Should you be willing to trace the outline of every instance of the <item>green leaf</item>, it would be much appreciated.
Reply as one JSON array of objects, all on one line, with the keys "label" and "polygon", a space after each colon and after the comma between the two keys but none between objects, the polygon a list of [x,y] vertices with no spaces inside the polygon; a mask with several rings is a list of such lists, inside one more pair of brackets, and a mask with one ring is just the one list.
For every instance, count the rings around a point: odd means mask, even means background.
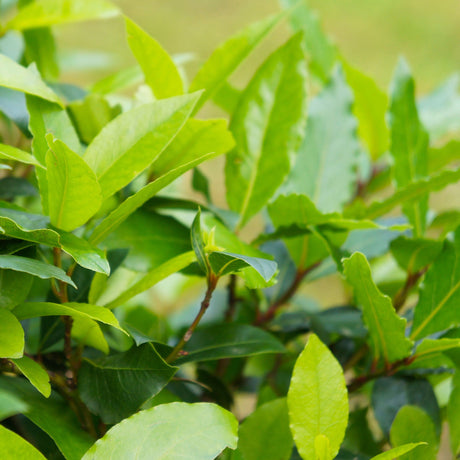
[{"label": "green leaf", "polygon": [[24,330],[16,317],[9,311],[1,307],[0,312],[0,357],[5,358],[20,358],[23,356],[24,344]]},{"label": "green leaf", "polygon": [[218,155],[228,152],[235,144],[232,135],[227,127],[227,121],[222,119],[211,119],[205,120],[189,119],[181,130],[171,143],[159,157],[154,162],[152,166],[152,172],[155,177],[159,177],[176,168],[181,164],[190,162],[197,158],[200,154],[213,152]]},{"label": "green leaf", "polygon": [[432,148],[428,149],[428,167],[430,173],[435,172],[447,166],[451,163],[460,159],[460,140],[453,139],[440,147]]},{"label": "green leaf", "polygon": [[194,78],[190,86],[190,91],[196,91],[202,89],[206,90],[202,95],[195,109],[195,113],[203,105],[206,100],[211,99],[225,83],[230,76],[260,42],[278,23],[284,15],[278,14],[252,24],[237,33],[219,46],[202,66]]},{"label": "green leaf", "polygon": [[450,445],[454,458],[460,451],[460,380],[458,370],[453,379],[453,384],[452,389],[447,407],[447,418],[449,425],[450,441]]},{"label": "green leaf", "polygon": [[67,460],[80,460],[84,454],[93,443],[94,439],[82,429],[80,424],[75,415],[66,402],[53,393],[48,400],[38,393],[28,382],[23,379],[7,377],[4,376],[0,378],[0,390],[13,393],[25,403],[27,403],[28,409],[22,413],[52,438],[61,452]]},{"label": "green leaf", "polygon": [[426,361],[430,362],[434,358],[442,356],[444,352],[453,349],[460,348],[460,339],[454,338],[440,338],[435,340],[433,339],[424,339],[417,347],[414,354],[415,359],[413,362],[413,367],[418,367],[423,366],[423,362]]},{"label": "green leaf", "polygon": [[316,335],[311,334],[305,348],[297,359],[292,376],[287,399],[289,410],[290,426],[296,445],[301,456],[307,460],[320,453],[315,452],[319,444],[315,441],[318,435],[324,435],[330,442],[330,455],[329,460],[336,456],[344,436],[348,418],[348,397],[342,368],[330,351],[319,339]]},{"label": "green leaf", "polygon": [[97,322],[88,318],[77,317],[73,319],[71,335],[80,345],[90,346],[107,354],[109,353],[109,346],[99,325]]},{"label": "green leaf", "polygon": [[329,79],[332,68],[338,57],[338,51],[336,47],[324,32],[320,23],[316,12],[310,9],[306,0],[281,0],[281,4],[286,8],[291,7],[290,20],[292,26],[295,31],[302,31],[304,35],[304,44],[308,53],[310,70],[316,77],[325,82]]},{"label": "green leaf", "polygon": [[32,155],[17,148],[10,146],[11,145],[0,144],[0,158],[8,160],[21,162],[21,163],[33,165],[39,167],[43,167]]},{"label": "green leaf", "polygon": [[135,23],[129,19],[125,17],[128,43],[145,76],[145,82],[152,90],[156,98],[160,99],[179,95],[183,93],[183,85],[181,76],[175,64],[172,59],[160,44]]},{"label": "green leaf", "polygon": [[62,103],[59,98],[41,79],[33,70],[23,67],[5,55],[0,54],[0,86],[6,87],[12,89],[36,96],[43,99],[50,101],[62,106]]},{"label": "green leaf", "polygon": [[81,460],[100,460],[109,458],[114,455],[120,458],[129,458],[135,450],[138,460],[166,460],[175,457],[187,460],[212,460],[223,450],[227,447],[234,449],[237,444],[237,437],[238,423],[235,417],[229,412],[214,404],[205,403],[191,404],[175,402],[168,404],[163,404],[141,412],[109,430],[107,434],[93,445]]},{"label": "green leaf", "polygon": [[10,310],[20,303],[22,303],[28,296],[32,286],[34,278],[33,276],[27,273],[10,270],[6,270],[0,269],[0,308],[5,308]]},{"label": "green leaf", "polygon": [[0,444],[2,447],[2,456],[6,459],[16,459],[23,458],[29,460],[46,460],[44,456],[31,444],[14,432],[0,425]]},{"label": "green leaf", "polygon": [[83,21],[94,19],[110,18],[119,14],[119,10],[110,2],[106,0],[92,0],[89,2],[86,0],[41,0],[36,2],[32,2],[20,10],[17,15],[7,23],[6,28],[9,29],[21,30],[67,23]]},{"label": "green leaf", "polygon": [[130,182],[156,159],[172,140],[181,128],[189,116],[200,94],[194,93],[189,95],[178,96],[141,105],[121,114],[104,127],[88,147],[84,155],[86,161],[96,174],[102,189],[104,199],[108,198]]},{"label": "green leaf", "polygon": [[425,443],[410,443],[395,448],[382,453],[376,456],[372,457],[372,460],[393,460],[400,457],[402,455],[411,451],[419,446],[423,445]]},{"label": "green leaf", "polygon": [[21,372],[40,393],[45,397],[49,397],[51,393],[51,389],[49,376],[45,369],[39,364],[33,360],[26,356],[18,359],[12,359],[12,361],[18,368]]},{"label": "green leaf", "polygon": [[360,149],[357,136],[357,122],[352,113],[352,106],[353,100],[352,93],[346,81],[342,70],[339,66],[334,72],[329,82],[324,88],[310,103],[305,137],[298,153],[295,164],[283,188],[283,192],[293,192],[306,194],[321,212],[339,211],[353,197],[356,187],[356,169],[358,161],[358,153]]},{"label": "green leaf", "polygon": [[8,391],[0,390],[0,420],[4,421],[3,420],[12,416],[18,414],[25,412],[28,408],[27,404],[24,402],[16,395],[12,392]]},{"label": "green leaf", "polygon": [[15,315],[21,320],[38,317],[47,316],[70,316],[74,318],[92,319],[111,326],[122,331],[123,331],[113,313],[107,309],[103,307],[81,303],[73,303],[59,304],[48,302],[27,302],[18,306],[13,310]]},{"label": "green leaf", "polygon": [[405,358],[410,354],[413,342],[405,337],[406,320],[398,316],[394,309],[390,298],[381,293],[373,281],[368,261],[362,253],[357,252],[343,261],[345,278],[353,286],[356,298],[362,308],[364,321],[369,330],[372,351],[375,360],[383,359],[386,364]]},{"label": "green leaf", "polygon": [[433,422],[427,413],[418,407],[409,405],[403,407],[398,413],[391,427],[390,436],[391,444],[396,447],[405,445],[409,443],[425,442],[428,445],[421,446],[415,451],[399,457],[405,460],[436,460],[439,444],[439,440]]},{"label": "green leaf", "polygon": [[169,276],[178,272],[197,260],[194,252],[190,251],[174,257],[149,271],[120,295],[107,303],[103,303],[106,308],[112,309],[125,303],[135,296],[145,291]]},{"label": "green leaf", "polygon": [[188,362],[214,360],[270,353],[285,353],[285,348],[276,338],[267,332],[253,326],[242,324],[222,324],[198,328],[194,333],[184,349],[187,353],[186,355],[177,359],[176,364],[182,364]]},{"label": "green leaf", "polygon": [[446,239],[442,252],[434,262],[426,274],[423,286],[420,290],[419,300],[414,313],[414,317],[411,335],[411,339],[420,339],[434,332],[440,331],[460,324],[460,320],[456,306],[460,300],[460,227],[455,231],[455,239],[454,244]]},{"label": "green leaf", "polygon": [[50,149],[46,156],[48,187],[48,198],[49,212],[51,223],[57,227],[66,231],[71,231],[86,223],[99,209],[102,203],[102,191],[94,173],[81,157],[70,149],[62,142],[49,135],[47,137]]},{"label": "green leaf", "polygon": [[208,275],[209,271],[209,267],[208,262],[205,251],[205,246],[203,237],[203,233],[201,229],[201,209],[199,209],[195,217],[191,227],[191,242],[198,264],[203,272]]},{"label": "green leaf", "polygon": [[[391,90],[391,98],[389,116],[391,131],[391,142],[390,151],[394,160],[394,176],[398,188],[402,188],[417,180],[427,176],[428,170],[427,148],[429,139],[426,131],[419,119],[415,99],[414,81],[411,75],[410,70],[405,60],[400,59],[393,78]],[[403,209],[414,229],[415,236],[422,236],[426,227],[426,215],[429,197],[425,196],[416,201],[403,204]]]},{"label": "green leaf", "polygon": [[302,138],[306,113],[306,98],[305,85],[306,75],[305,60],[300,42],[302,36],[296,35],[272,54],[268,58],[258,70],[241,96],[231,122],[231,128],[236,141],[236,147],[227,157],[225,173],[226,177],[227,201],[231,210],[238,212],[240,216],[239,226],[243,225],[263,207],[281,184],[290,170],[291,158],[297,150]]},{"label": "green leaf", "polygon": [[207,177],[201,172],[199,168],[194,168],[192,178],[192,186],[194,190],[202,194],[208,203],[212,202],[211,201],[211,197],[209,187],[209,182]]},{"label": "green leaf", "polygon": [[93,93],[97,93],[103,95],[114,93],[135,85],[140,84],[143,80],[143,73],[141,68],[137,65],[122,69],[108,76],[103,78],[90,86],[90,91]]},{"label": "green leaf", "polygon": [[390,249],[393,256],[400,266],[406,271],[410,273],[416,273],[434,261],[441,251],[443,246],[442,241],[426,239],[424,238],[409,238],[402,235],[391,242]]},{"label": "green leaf", "polygon": [[166,364],[151,344],[145,344],[138,347],[134,347],[125,352],[94,360],[85,359],[79,373],[79,391],[82,399],[91,411],[100,416],[105,423],[116,423],[133,414],[146,401],[155,395],[165,386],[175,373],[177,369]]},{"label": "green leaf", "polygon": [[343,63],[347,81],[354,94],[353,112],[358,121],[358,135],[364,142],[373,160],[375,160],[388,150],[389,144],[389,130],[385,118],[388,105],[388,98],[385,92],[380,89],[373,79],[344,62]]},{"label": "green leaf", "polygon": [[248,267],[252,267],[263,279],[266,282],[271,281],[277,270],[277,266],[276,262],[269,260],[225,252],[211,252],[208,256],[209,262],[213,272],[221,276],[232,273],[237,273],[241,270]]},{"label": "green leaf", "polygon": [[48,279],[53,278],[59,280],[76,288],[76,286],[70,277],[61,269],[57,267],[41,261],[24,257],[13,255],[0,255],[0,268],[27,273],[42,279]]},{"label": "green leaf", "polygon": [[238,437],[238,446],[237,450],[245,460],[289,460],[291,453],[293,444],[293,440],[289,428],[288,410],[285,398],[281,398],[269,402],[259,407],[248,417],[244,421],[239,428]]}]

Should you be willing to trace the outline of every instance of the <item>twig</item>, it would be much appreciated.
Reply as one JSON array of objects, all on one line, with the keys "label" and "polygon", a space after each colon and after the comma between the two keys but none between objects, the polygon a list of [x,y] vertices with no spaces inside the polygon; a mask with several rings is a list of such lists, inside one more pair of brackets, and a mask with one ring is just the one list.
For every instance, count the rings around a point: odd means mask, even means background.
[{"label": "twig", "polygon": [[406,279],[405,283],[397,293],[394,297],[393,302],[393,306],[398,313],[402,308],[407,300],[409,294],[412,289],[417,283],[420,278],[427,272],[428,266],[418,271],[419,272],[413,273],[409,272]]}]

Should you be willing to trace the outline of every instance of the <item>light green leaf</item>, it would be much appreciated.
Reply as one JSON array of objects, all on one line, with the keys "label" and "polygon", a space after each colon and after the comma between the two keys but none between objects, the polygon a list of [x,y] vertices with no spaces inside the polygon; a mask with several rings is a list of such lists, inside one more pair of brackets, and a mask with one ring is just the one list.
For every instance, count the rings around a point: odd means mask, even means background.
[{"label": "light green leaf", "polygon": [[88,318],[76,317],[73,319],[71,335],[79,344],[89,346],[101,351],[106,354],[110,353],[109,346],[99,325],[97,322]]},{"label": "light green leaf", "polygon": [[84,453],[92,444],[94,440],[89,434],[82,429],[80,424],[67,402],[63,400],[54,393],[47,399],[37,392],[25,379],[21,379],[2,376],[0,379],[0,390],[13,393],[29,406],[23,414],[52,438],[61,452],[67,460],[81,460]]},{"label": "light green leaf", "polygon": [[[427,176],[428,170],[427,148],[429,139],[426,131],[419,119],[415,99],[414,81],[411,75],[410,70],[405,60],[400,59],[393,78],[391,90],[391,98],[389,116],[391,131],[391,142],[390,151],[394,160],[394,176],[398,188],[402,188],[417,180]],[[426,227],[426,215],[429,197],[425,196],[414,202],[403,204],[403,209],[414,229],[415,236],[422,236]]]},{"label": "light green leaf", "polygon": [[135,23],[129,19],[125,17],[128,43],[136,59],[144,72],[146,84],[151,88],[156,98],[160,99],[179,95],[183,93],[183,85],[181,76],[175,64],[166,51],[162,48],[160,44]]},{"label": "light green leaf", "polygon": [[454,139],[448,142],[440,147],[436,147],[428,149],[428,167],[430,173],[435,172],[447,166],[454,161],[458,162],[460,159],[460,140]]},{"label": "light green leaf", "polygon": [[291,24],[295,31],[302,31],[304,35],[304,43],[308,53],[310,70],[316,77],[325,82],[329,79],[330,74],[334,64],[339,56],[337,48],[323,31],[316,12],[310,9],[306,0],[281,0],[281,3],[285,8],[290,7],[292,8],[290,16]]},{"label": "light green leaf", "polygon": [[30,358],[26,356],[18,359],[12,359],[12,361],[18,368],[21,372],[40,393],[45,397],[49,397],[51,393],[51,389],[49,376],[45,369],[41,365]]},{"label": "light green leaf", "polygon": [[19,414],[25,412],[28,408],[27,404],[24,402],[16,395],[12,392],[8,391],[0,390],[0,419],[1,421],[14,415]]},{"label": "light green leaf", "polygon": [[23,356],[24,344],[24,330],[16,317],[9,311],[1,307],[0,312],[0,357],[5,358],[20,358]]},{"label": "light green leaf", "polygon": [[23,163],[33,165],[39,167],[43,167],[32,155],[17,148],[10,146],[11,145],[0,144],[0,158],[13,161],[17,161]]},{"label": "light green leaf", "polygon": [[224,84],[229,77],[259,43],[278,23],[284,14],[278,14],[252,24],[231,37],[217,48],[203,65],[194,78],[190,86],[190,91],[196,91],[202,89],[206,90],[202,95],[195,109],[196,112],[203,105],[205,101],[212,98]]},{"label": "light green leaf", "polygon": [[84,158],[96,174],[102,189],[104,199],[108,198],[131,181],[154,161],[168,145],[181,128],[189,116],[200,94],[194,93],[189,95],[179,96],[141,105],[120,115],[106,125],[87,148]]},{"label": "light green leaf", "polygon": [[103,95],[114,93],[122,90],[128,87],[140,84],[144,78],[142,70],[137,64],[135,66],[122,69],[108,76],[103,78],[90,86],[90,91],[93,93],[97,93]]},{"label": "light green leaf", "polygon": [[82,399],[91,411],[100,416],[105,423],[114,424],[131,415],[140,408],[142,404],[155,395],[164,387],[176,372],[178,368],[169,366],[160,356],[151,344],[144,344],[138,347],[133,347],[126,352],[112,355],[97,359],[85,359],[79,373],[79,392]]},{"label": "light green leaf", "polygon": [[444,243],[444,247],[441,253],[427,272],[423,286],[420,290],[419,301],[415,309],[412,329],[411,334],[411,339],[420,339],[434,332],[440,331],[460,324],[460,320],[456,306],[460,300],[460,227],[455,231],[455,239],[454,243],[447,240]]},{"label": "light green leaf", "polygon": [[285,398],[279,398],[269,402],[259,407],[248,417],[244,421],[239,428],[238,437],[238,451],[245,460],[289,460],[291,453],[293,444],[293,440],[289,428],[288,410]]},{"label": "light green leaf", "polygon": [[328,460],[332,458],[334,458],[333,457],[330,452],[330,444],[329,440],[325,435],[321,434],[320,434],[316,436],[314,443],[315,448],[316,460]]},{"label": "light green leaf", "polygon": [[237,444],[238,421],[231,413],[216,405],[207,403],[191,404],[175,402],[168,404],[163,404],[139,413],[110,429],[105,436],[96,442],[85,455],[82,460],[104,460],[113,456],[129,458],[135,450],[138,460],[166,460],[176,457],[185,460],[212,460],[223,450],[227,447],[234,449]]},{"label": "light green leaf", "polygon": [[386,113],[388,106],[388,98],[385,92],[378,87],[373,79],[364,74],[358,70],[343,62],[345,72],[347,81],[354,94],[353,112],[358,121],[358,135],[364,142],[373,160],[375,160],[388,150],[389,144],[389,130],[385,120]]},{"label": "light green leaf", "polygon": [[42,279],[47,279],[54,278],[70,285],[76,288],[76,286],[70,277],[61,269],[57,267],[41,261],[20,256],[12,255],[0,255],[0,268],[12,270],[31,274]]},{"label": "light green leaf", "polygon": [[102,191],[94,173],[81,157],[70,149],[61,141],[53,139],[52,135],[47,135],[50,149],[46,156],[48,187],[48,198],[49,212],[51,223],[57,227],[66,231],[71,231],[86,223],[99,209],[102,203]]},{"label": "light green leaf", "polygon": [[29,94],[34,95],[62,106],[62,103],[59,98],[41,79],[33,70],[23,67],[5,55],[0,54],[0,86],[2,86]]},{"label": "light green leaf", "polygon": [[196,260],[196,256],[194,252],[190,251],[174,257],[148,272],[139,280],[137,281],[119,296],[104,305],[107,309],[112,309],[125,303],[135,296],[145,291],[169,276],[185,268]]},{"label": "light green leaf", "polygon": [[103,307],[81,303],[73,303],[59,304],[48,302],[26,302],[16,307],[13,311],[16,317],[21,320],[38,317],[47,316],[70,316],[76,318],[92,319],[111,326],[123,331],[113,313],[107,309]]},{"label": "light green leaf", "polygon": [[439,439],[433,422],[427,413],[420,408],[416,406],[407,405],[400,409],[396,416],[391,426],[390,435],[391,444],[396,447],[415,442],[424,442],[428,445],[420,446],[417,450],[398,457],[402,460],[436,460],[439,443]]},{"label": "light green leaf", "polygon": [[181,130],[171,143],[154,162],[152,166],[152,172],[154,177],[160,177],[173,170],[180,164],[187,163],[197,158],[200,154],[213,152],[218,155],[228,152],[235,144],[232,135],[227,127],[227,121],[222,119],[211,119],[205,120],[189,119]]},{"label": "light green leaf", "polygon": [[363,311],[363,318],[366,325],[369,330],[371,346],[375,360],[383,359],[386,364],[405,358],[410,354],[413,342],[405,337],[406,320],[398,316],[394,309],[390,298],[381,293],[373,281],[369,264],[365,257],[362,253],[357,252],[343,261],[345,278],[353,287],[356,298]]},{"label": "light green leaf", "polygon": [[424,360],[430,362],[434,358],[442,357],[444,352],[453,349],[460,348],[460,339],[454,338],[441,338],[436,340],[432,339],[424,339],[417,347],[414,354],[415,359],[413,363],[413,367],[418,367],[424,364]]},{"label": "light green leaf", "polygon": [[231,209],[240,214],[239,227],[243,225],[263,207],[281,184],[290,169],[292,157],[297,150],[302,138],[306,113],[306,99],[305,84],[306,74],[305,61],[300,41],[302,36],[296,35],[272,54],[258,70],[242,95],[231,122],[231,128],[236,141],[236,147],[227,157],[225,173],[226,177],[227,201]]},{"label": "light green leaf", "polygon": [[357,136],[357,122],[352,113],[352,106],[353,100],[352,93],[346,82],[342,69],[338,67],[334,72],[330,81],[324,88],[310,103],[306,132],[295,163],[282,191],[301,193],[309,196],[318,209],[324,212],[339,211],[354,196],[356,184],[356,169],[358,161],[358,153],[360,148]]},{"label": "light green leaf", "polygon": [[100,19],[109,18],[117,15],[119,11],[112,3],[106,0],[41,0],[32,2],[20,10],[17,15],[7,23],[6,28],[9,29],[21,30],[66,23],[84,21],[94,19]]},{"label": "light green leaf", "polygon": [[447,419],[449,424],[450,442],[451,449],[454,457],[460,452],[460,377],[458,370],[453,379],[453,384],[452,389],[447,407]]},{"label": "light green leaf", "polygon": [[0,425],[0,444],[2,448],[2,455],[4,459],[18,459],[20,458],[30,460],[46,460],[46,458],[31,444],[14,432]]},{"label": "light green leaf", "polygon": [[397,458],[406,453],[411,451],[419,446],[423,445],[425,443],[410,443],[395,448],[382,453],[376,456],[372,457],[372,460],[393,460]]},{"label": "light green leaf", "polygon": [[348,397],[342,368],[330,351],[319,339],[316,335],[311,334],[305,348],[298,358],[294,367],[287,399],[289,410],[290,426],[296,445],[301,456],[306,460],[317,458],[316,448],[318,443],[315,441],[318,435],[324,435],[330,442],[330,455],[329,460],[336,456],[343,440],[348,419]]}]

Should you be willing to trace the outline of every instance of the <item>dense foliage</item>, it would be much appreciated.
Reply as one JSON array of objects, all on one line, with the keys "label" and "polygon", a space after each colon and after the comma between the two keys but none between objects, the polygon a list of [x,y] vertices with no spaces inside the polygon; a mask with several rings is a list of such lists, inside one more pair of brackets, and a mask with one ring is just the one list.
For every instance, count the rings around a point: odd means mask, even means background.
[{"label": "dense foliage", "polygon": [[[320,27],[317,17],[304,1],[283,0],[280,13],[250,25],[217,47],[189,82],[181,60],[171,56],[138,25],[126,18],[127,41],[139,65],[113,74],[86,89],[58,82],[59,70],[52,25],[120,15],[107,0],[22,0],[3,2],[0,53],[1,168],[0,191],[0,451],[3,459],[192,459],[263,460],[298,459],[436,459],[442,432],[455,458],[460,450],[460,212],[455,209],[439,212],[428,207],[430,194],[458,181],[460,106],[457,75],[423,98],[416,99],[413,76],[404,58],[398,61],[388,96],[372,79],[350,65]],[[269,55],[242,89],[232,85],[231,75],[274,28],[290,26],[294,34]],[[218,162],[200,169],[200,164],[219,156],[225,158],[225,192],[228,210],[218,205],[223,188]],[[227,116],[222,119],[202,119],[204,104],[216,104]],[[321,278],[326,288],[318,300],[306,295],[305,286]],[[331,306],[331,291],[343,285],[347,302]],[[180,194],[189,181],[193,190]]]}]

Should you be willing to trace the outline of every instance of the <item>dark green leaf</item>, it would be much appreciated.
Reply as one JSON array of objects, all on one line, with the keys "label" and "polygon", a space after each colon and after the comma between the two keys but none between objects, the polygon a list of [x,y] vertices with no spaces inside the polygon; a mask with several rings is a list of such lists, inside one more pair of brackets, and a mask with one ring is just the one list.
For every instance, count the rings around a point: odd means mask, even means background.
[{"label": "dark green leaf", "polygon": [[191,241],[192,247],[195,253],[197,261],[202,271],[207,275],[209,272],[209,267],[207,257],[205,253],[205,247],[203,235],[201,228],[201,210],[199,209],[195,217],[191,227]]},{"label": "dark green leaf", "polygon": [[34,278],[34,276],[24,272],[0,269],[0,308],[12,309],[17,305],[25,300],[29,294]]}]

